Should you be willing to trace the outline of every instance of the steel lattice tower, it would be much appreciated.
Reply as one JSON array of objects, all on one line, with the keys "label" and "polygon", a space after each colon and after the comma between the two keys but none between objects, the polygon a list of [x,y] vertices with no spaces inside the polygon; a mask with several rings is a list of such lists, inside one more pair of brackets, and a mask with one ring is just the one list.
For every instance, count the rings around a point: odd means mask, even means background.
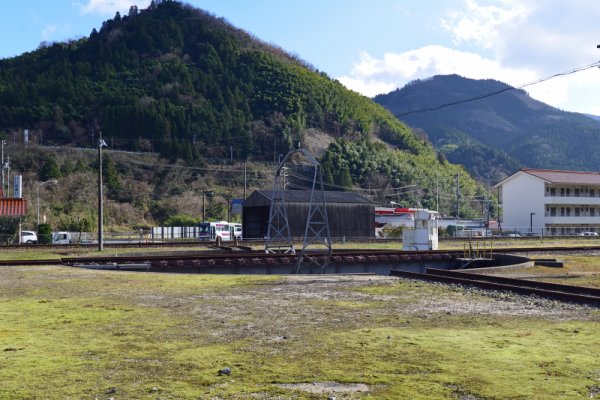
[{"label": "steel lattice tower", "polygon": [[296,254],[291,236],[285,203],[285,177],[282,177],[283,166],[289,155],[278,166],[275,178],[272,193],[269,219],[268,232],[265,247],[265,252],[270,253],[287,253]]},{"label": "steel lattice tower", "polygon": [[[292,273],[325,273],[331,257],[332,251],[329,224],[327,214],[324,189],[320,165],[316,159],[306,150],[299,148],[289,152],[279,166],[275,178],[271,201],[268,236],[265,248],[265,252],[289,252],[295,255],[295,250],[292,242],[285,203],[285,176],[281,176],[285,169],[284,164],[294,156],[303,156],[313,170],[309,209],[306,222],[302,249]],[[309,246],[319,246],[319,249],[311,250]],[[321,249],[324,244],[325,252]]]}]

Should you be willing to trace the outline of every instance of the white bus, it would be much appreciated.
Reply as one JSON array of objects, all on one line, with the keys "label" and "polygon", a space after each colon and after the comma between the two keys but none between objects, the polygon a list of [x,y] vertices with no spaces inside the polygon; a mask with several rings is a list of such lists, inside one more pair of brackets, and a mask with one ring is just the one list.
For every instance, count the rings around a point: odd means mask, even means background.
[{"label": "white bus", "polygon": [[201,222],[199,225],[199,229],[198,239],[200,240],[213,241],[219,243],[224,241],[228,241],[233,240],[233,236],[232,236],[229,223],[225,221],[220,221],[218,222]]},{"label": "white bus", "polygon": [[230,232],[232,236],[235,240],[241,241],[243,238],[243,233],[242,224],[238,223],[230,223]]}]

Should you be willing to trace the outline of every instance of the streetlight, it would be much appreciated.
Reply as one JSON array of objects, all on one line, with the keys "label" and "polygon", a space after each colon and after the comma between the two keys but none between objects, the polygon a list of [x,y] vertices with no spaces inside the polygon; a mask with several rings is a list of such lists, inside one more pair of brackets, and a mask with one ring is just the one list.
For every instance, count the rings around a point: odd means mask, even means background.
[{"label": "streetlight", "polygon": [[52,183],[52,184],[56,184],[59,182],[55,179],[54,179],[42,182],[37,185],[37,229],[35,230],[39,231],[40,219],[40,187],[45,184]]},{"label": "streetlight", "polygon": [[203,213],[203,222],[206,222],[205,205],[205,197],[207,196],[212,197],[213,195],[213,191],[203,191],[203,195],[202,199],[203,199],[202,203]]},{"label": "streetlight", "polygon": [[531,236],[533,232],[532,231],[532,224],[533,216],[536,215],[534,212],[531,212],[530,215],[530,234]]},{"label": "streetlight", "polygon": [[98,174],[98,251],[103,251],[103,205],[102,170],[102,148],[107,146],[106,142],[102,139],[100,131],[100,136],[98,140],[98,161],[99,165]]}]

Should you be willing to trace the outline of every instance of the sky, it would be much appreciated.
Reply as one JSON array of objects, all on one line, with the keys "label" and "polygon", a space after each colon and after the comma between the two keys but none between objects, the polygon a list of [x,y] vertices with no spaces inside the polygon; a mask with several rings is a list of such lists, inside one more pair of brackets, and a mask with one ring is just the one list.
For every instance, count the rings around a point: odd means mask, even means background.
[{"label": "sky", "polygon": [[[395,90],[414,80],[442,74],[455,74],[474,79],[495,79],[517,87],[600,62],[600,3],[596,0],[304,0],[187,0],[188,4],[205,10],[252,34],[259,39],[278,46],[338,80],[348,88],[370,97]],[[36,0],[14,1],[2,0],[0,22],[0,58],[12,57],[35,49],[43,42],[63,41],[88,36],[93,28],[100,28],[103,21],[114,16],[116,11],[125,14],[133,3],[141,9],[147,7],[151,0]],[[532,97],[563,110],[600,115],[600,68],[593,67],[582,71],[554,78],[524,88]]]}]

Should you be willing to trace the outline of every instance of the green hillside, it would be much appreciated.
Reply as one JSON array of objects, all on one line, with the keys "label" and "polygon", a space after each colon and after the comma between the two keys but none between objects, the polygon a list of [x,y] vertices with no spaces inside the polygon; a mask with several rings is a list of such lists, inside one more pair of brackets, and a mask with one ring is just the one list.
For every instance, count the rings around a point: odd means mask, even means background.
[{"label": "green hillside", "polygon": [[264,44],[205,12],[171,1],[164,1],[159,6],[106,21],[98,33],[94,30],[88,38],[66,43],[54,43],[35,51],[0,63],[0,128],[5,131],[29,128],[32,136],[46,144],[90,145],[91,131],[101,131],[113,147],[128,150],[159,150],[166,156],[191,160],[214,155],[233,144],[236,158],[259,157],[272,154],[274,137],[279,139],[277,146],[284,152],[305,127],[319,128],[342,136],[349,133],[367,134],[375,127],[401,148],[417,153],[425,147],[411,132],[366,98],[346,90],[343,86],[288,55],[280,49]]},{"label": "green hillside", "polygon": [[[583,170],[600,170],[597,155],[600,150],[600,122],[581,114],[562,111],[530,98],[525,91],[515,89],[503,83],[492,80],[471,80],[453,74],[415,81],[396,91],[375,97],[375,101],[389,109],[392,113],[411,126],[425,131],[431,143],[436,144],[450,161],[464,165],[471,172],[480,178],[496,180],[514,172],[520,167]],[[476,100],[437,109],[443,105],[496,92],[502,93]],[[411,112],[426,109],[430,110],[423,112]]]},{"label": "green hillside", "polygon": [[[438,160],[436,153],[424,140],[372,100],[346,89],[338,82],[275,46],[266,44],[208,13],[174,1],[161,1],[142,11],[132,6],[127,16],[117,15],[85,38],[64,43],[45,44],[35,51],[0,61],[0,135],[13,141],[15,150],[25,128],[29,130],[29,149],[15,159],[14,169],[28,176],[31,193],[36,183],[50,177],[42,168],[47,160],[54,158],[64,185],[72,174],[81,174],[94,168],[93,162],[82,157],[78,169],[72,159],[44,154],[48,146],[95,147],[100,133],[112,150],[157,153],[162,162],[201,170],[182,181],[156,173],[150,182],[147,174],[131,175],[130,156],[115,162],[114,169],[119,174],[122,187],[114,187],[106,193],[112,201],[143,211],[145,224],[160,224],[177,212],[191,213],[188,209],[156,207],[156,203],[191,189],[190,196],[197,199],[205,189],[220,188],[223,203],[228,198],[241,196],[241,187],[212,173],[212,165],[218,161],[265,163],[288,151],[296,140],[307,144],[309,137],[321,139],[311,150],[328,158],[327,171],[332,188],[359,190],[368,195],[372,189],[417,186],[421,195],[396,194],[392,199],[414,206],[431,205],[432,175],[440,188],[447,188],[446,197],[451,199],[455,174],[461,174],[465,200],[485,192],[461,169]],[[377,154],[378,163],[364,164],[366,158],[355,159],[349,155],[366,149]],[[165,179],[175,180],[180,190],[164,191]],[[480,214],[465,201],[463,216]],[[124,195],[125,187],[135,188],[136,196],[142,189],[143,197]],[[88,213],[94,205],[83,201],[81,213]],[[386,202],[391,198],[373,196],[374,200]],[[65,212],[57,204],[55,213]],[[261,185],[268,186],[270,181],[263,179]],[[33,147],[39,156],[30,156]],[[332,143],[328,156],[324,151]],[[398,165],[389,169],[388,162]]]}]

